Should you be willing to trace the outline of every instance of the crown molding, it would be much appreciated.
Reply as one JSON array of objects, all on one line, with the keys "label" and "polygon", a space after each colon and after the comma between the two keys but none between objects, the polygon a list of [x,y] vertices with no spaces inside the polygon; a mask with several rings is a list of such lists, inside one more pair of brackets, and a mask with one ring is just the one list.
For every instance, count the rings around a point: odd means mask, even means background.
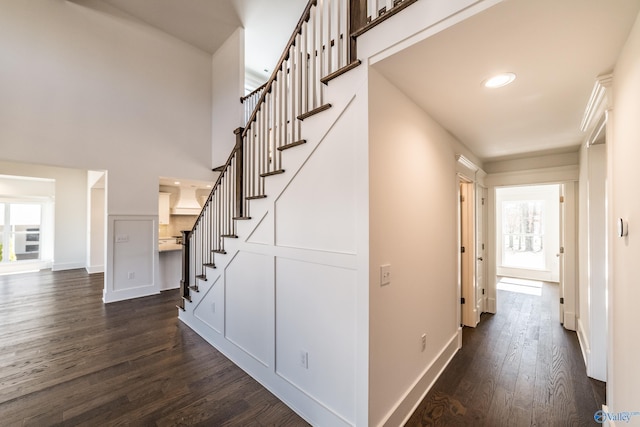
[{"label": "crown molding", "polygon": [[613,82],[613,74],[598,76],[595,83],[584,113],[582,122],[580,126],[581,131],[585,132],[596,124],[601,118],[607,110],[611,109],[611,100],[609,95],[608,97],[608,90],[611,86]]}]

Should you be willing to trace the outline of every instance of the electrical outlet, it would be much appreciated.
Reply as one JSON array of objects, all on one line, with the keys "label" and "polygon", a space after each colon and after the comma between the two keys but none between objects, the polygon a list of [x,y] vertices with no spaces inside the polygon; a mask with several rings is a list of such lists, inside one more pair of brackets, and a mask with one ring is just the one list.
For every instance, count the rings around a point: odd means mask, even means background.
[{"label": "electrical outlet", "polygon": [[127,274],[128,279],[134,279],[135,277],[135,273],[133,272],[128,272],[128,276]]},{"label": "electrical outlet", "polygon": [[211,305],[212,313],[215,313],[216,311],[216,305],[214,301]]},{"label": "electrical outlet", "polygon": [[390,263],[385,265],[380,266],[380,285],[382,286],[389,285],[391,282],[391,267]]},{"label": "electrical outlet", "polygon": [[300,357],[299,360],[300,366],[304,368],[304,369],[308,369],[308,352],[304,350],[301,350],[299,356]]},{"label": "electrical outlet", "polygon": [[129,235],[127,234],[119,234],[121,235],[116,235],[115,239],[115,243],[125,243],[129,241]]},{"label": "electrical outlet", "polygon": [[421,350],[423,353],[426,349],[426,333],[423,333],[421,337]]}]

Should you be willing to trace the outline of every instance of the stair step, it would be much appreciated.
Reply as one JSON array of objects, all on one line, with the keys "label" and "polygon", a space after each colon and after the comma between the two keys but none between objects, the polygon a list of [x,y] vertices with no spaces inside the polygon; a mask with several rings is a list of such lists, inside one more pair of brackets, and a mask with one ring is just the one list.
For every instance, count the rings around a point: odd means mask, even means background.
[{"label": "stair step", "polygon": [[202,265],[205,267],[214,268],[215,270],[216,266],[214,263],[206,263]]},{"label": "stair step", "polygon": [[326,85],[327,85],[329,81],[355,68],[360,65],[361,65],[361,60],[357,60],[333,72],[322,78],[321,77],[321,82]]},{"label": "stair step", "polygon": [[286,144],[282,146],[277,148],[280,151],[282,151],[298,146],[306,143],[306,140],[302,139],[291,143],[290,144]]},{"label": "stair step", "polygon": [[227,254],[227,252],[226,251],[222,249],[223,250],[212,250],[213,253],[223,254]]},{"label": "stair step", "polygon": [[264,178],[268,176],[277,175],[281,175],[279,174],[284,173],[284,169],[279,169],[274,171],[262,173],[260,174],[260,178]]},{"label": "stair step", "polygon": [[226,238],[238,238],[238,236],[234,234],[229,234],[227,235],[221,235],[221,237]]},{"label": "stair step", "polygon": [[249,220],[253,219],[249,216],[245,216],[247,217],[234,217],[231,219],[236,220]]},{"label": "stair step", "polygon": [[179,305],[178,303],[176,306],[176,308],[177,308],[183,311],[186,311],[184,307],[184,306]]},{"label": "stair step", "polygon": [[[195,278],[198,279],[205,281],[207,281],[207,278],[205,274],[200,274],[202,275],[196,275]],[[191,285],[190,288],[193,288]],[[198,286],[196,285],[195,285],[196,287]]]},{"label": "stair step", "polygon": [[253,196],[249,196],[244,199],[249,200],[262,199],[268,197],[265,195],[257,195]]},{"label": "stair step", "polygon": [[192,302],[191,297],[189,296],[183,296],[182,298],[187,301]]},{"label": "stair step", "polygon": [[328,109],[333,105],[330,104],[325,104],[321,106],[302,114],[297,117],[298,119],[302,121],[307,118],[319,113]]},{"label": "stair step", "polygon": [[[200,292],[199,289],[200,288],[196,285],[192,285],[194,286],[189,286],[189,290],[190,289],[196,292]],[[205,279],[206,281],[206,278]]]}]

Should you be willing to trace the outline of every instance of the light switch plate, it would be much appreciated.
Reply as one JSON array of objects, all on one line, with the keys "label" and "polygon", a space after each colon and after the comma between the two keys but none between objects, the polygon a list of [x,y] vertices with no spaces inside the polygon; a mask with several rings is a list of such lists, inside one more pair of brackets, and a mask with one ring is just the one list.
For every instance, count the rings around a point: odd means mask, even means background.
[{"label": "light switch plate", "polygon": [[382,286],[389,285],[391,282],[391,265],[389,264],[385,264],[380,267],[380,285]]}]

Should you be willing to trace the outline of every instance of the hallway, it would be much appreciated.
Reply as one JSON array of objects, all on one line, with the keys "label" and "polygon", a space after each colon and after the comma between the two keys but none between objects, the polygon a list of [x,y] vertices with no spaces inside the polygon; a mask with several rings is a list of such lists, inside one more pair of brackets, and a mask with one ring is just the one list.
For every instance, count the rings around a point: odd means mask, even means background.
[{"label": "hallway", "polygon": [[498,309],[495,315],[484,313],[478,328],[463,328],[463,346],[421,403],[406,425],[411,427],[420,426],[537,426],[541,425],[562,426],[576,426],[595,425],[593,415],[601,406],[605,393],[605,384],[587,377],[576,334],[564,329],[558,321],[558,286],[544,283],[541,296],[498,290]]}]

